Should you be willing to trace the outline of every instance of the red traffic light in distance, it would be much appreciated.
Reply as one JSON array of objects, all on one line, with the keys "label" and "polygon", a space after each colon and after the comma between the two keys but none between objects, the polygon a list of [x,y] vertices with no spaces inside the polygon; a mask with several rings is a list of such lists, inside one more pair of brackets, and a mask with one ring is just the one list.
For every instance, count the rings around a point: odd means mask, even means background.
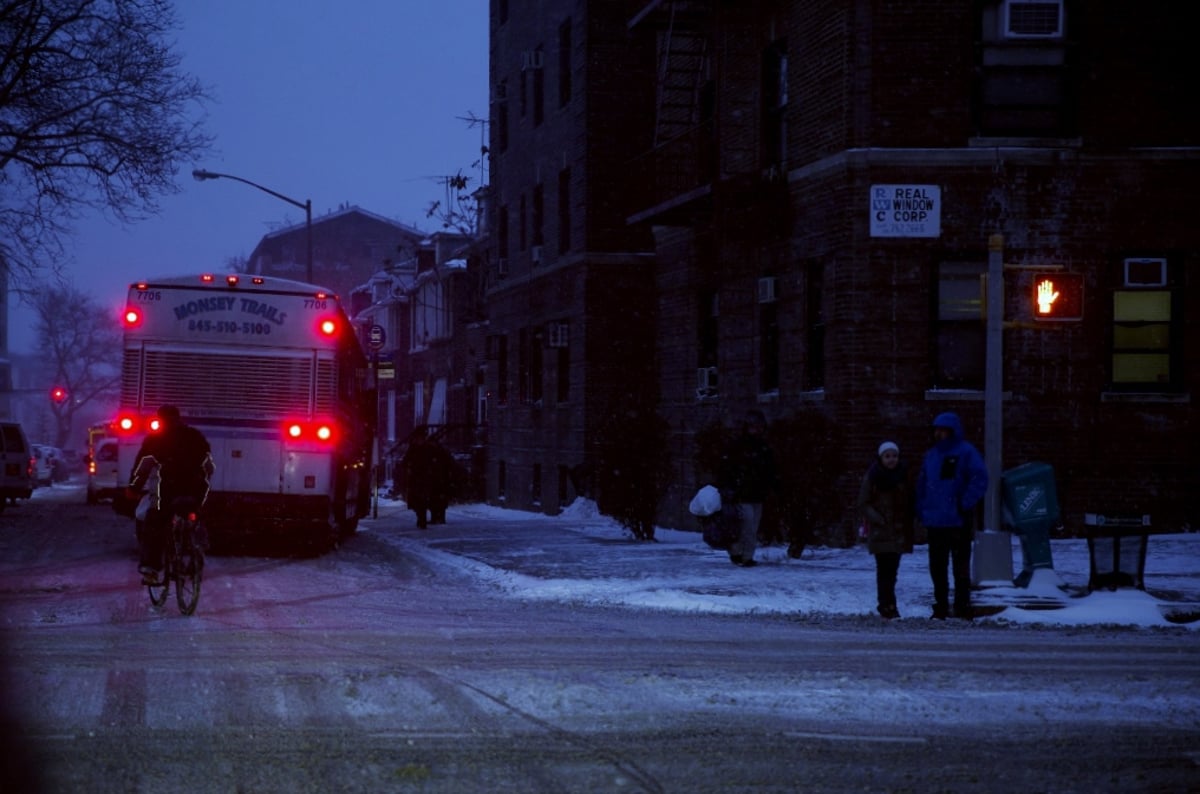
[{"label": "red traffic light in distance", "polygon": [[56,404],[62,404],[67,400],[68,394],[66,389],[60,386],[57,386],[50,389],[50,399]]},{"label": "red traffic light in distance", "polygon": [[1034,274],[1031,299],[1034,319],[1042,321],[1077,321],[1082,319],[1084,302],[1084,277],[1082,273],[1048,272]]}]

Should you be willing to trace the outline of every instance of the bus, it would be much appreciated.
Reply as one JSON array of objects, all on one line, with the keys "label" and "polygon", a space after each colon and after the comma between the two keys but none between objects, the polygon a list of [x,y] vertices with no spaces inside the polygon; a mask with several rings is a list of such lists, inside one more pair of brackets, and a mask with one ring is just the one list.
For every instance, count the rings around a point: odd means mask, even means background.
[{"label": "bus", "polygon": [[214,544],[268,534],[326,548],[334,547],[368,514],[376,405],[363,348],[338,298],[327,289],[298,281],[246,274],[202,274],[131,283],[123,316],[123,355],[119,409],[114,424],[121,473],[131,473],[142,439],[156,428],[155,414],[160,405],[177,405],[185,422],[202,431],[211,445],[215,468],[204,516]]}]

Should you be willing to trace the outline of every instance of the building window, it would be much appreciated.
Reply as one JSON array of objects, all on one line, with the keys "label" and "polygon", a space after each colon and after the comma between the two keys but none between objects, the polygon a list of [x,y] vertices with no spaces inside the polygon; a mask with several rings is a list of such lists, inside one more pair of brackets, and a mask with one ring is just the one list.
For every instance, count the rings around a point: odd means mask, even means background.
[{"label": "building window", "polygon": [[487,336],[486,345],[486,351],[487,359],[496,362],[496,399],[498,404],[503,405],[507,404],[508,394],[508,361],[507,336],[500,334],[495,334]]},{"label": "building window", "polygon": [[570,495],[569,491],[570,479],[570,471],[568,467],[560,464],[558,467],[558,504],[560,508],[568,506]]},{"label": "building window", "polygon": [[[535,127],[541,125],[544,119],[544,105],[545,83],[544,79],[545,69],[540,67],[532,70],[532,81],[533,123]],[[535,52],[538,64],[543,63],[543,52],[540,46]]]},{"label": "building window", "polygon": [[519,118],[524,119],[527,114],[529,87],[529,79],[532,73],[528,70],[523,68],[520,73],[519,100]]},{"label": "building window", "polygon": [[815,390],[825,388],[825,355],[826,325],[824,307],[824,267],[822,263],[812,263],[806,269],[806,290],[805,335],[807,352],[804,371],[805,378],[804,385],[805,390]]},{"label": "building window", "polygon": [[565,404],[570,398],[570,364],[569,347],[563,346],[556,349],[556,402]]},{"label": "building window", "polygon": [[486,386],[486,367],[478,367],[476,371],[475,388],[476,393],[474,418],[476,427],[486,427],[488,420],[488,392]]},{"label": "building window", "polygon": [[780,40],[775,42],[765,50],[763,57],[763,73],[762,82],[763,110],[762,131],[763,137],[763,168],[775,167],[782,168],[786,162],[786,147],[787,143],[786,116],[788,97],[787,71],[788,65],[786,40]]},{"label": "building window", "polygon": [[758,291],[759,299],[759,389],[762,393],[777,391],[779,387],[780,367],[780,348],[778,314],[778,304],[776,298],[777,279],[773,276],[760,278]]},{"label": "building window", "polygon": [[518,235],[519,241],[519,250],[523,252],[527,249],[528,245],[527,228],[527,213],[526,198],[523,193],[519,200]]},{"label": "building window", "polygon": [[541,327],[520,329],[518,361],[519,400],[524,403],[540,403],[543,398],[543,353],[544,335]]},{"label": "building window", "polygon": [[981,4],[980,32],[973,99],[976,134],[982,136],[1045,137],[1068,137],[1077,134],[1076,91],[1071,75],[1076,72],[1070,58],[1063,4],[1054,0],[992,0]]},{"label": "building window", "polygon": [[571,248],[571,223],[570,184],[571,174],[569,168],[564,168],[558,173],[558,194],[557,198],[558,210],[558,241],[560,254],[566,254]]},{"label": "building window", "polygon": [[[510,255],[509,212],[507,205],[502,205],[498,208],[497,215],[497,255],[502,262],[506,262]],[[502,265],[500,270],[504,271],[506,268]]]},{"label": "building window", "polygon": [[542,246],[544,241],[544,192],[543,185],[539,182],[533,187],[532,202],[532,244],[535,246]]},{"label": "building window", "polygon": [[1120,267],[1117,282],[1121,286],[1114,290],[1112,298],[1112,343],[1111,378],[1113,390],[1121,391],[1178,391],[1182,386],[1182,297],[1178,290],[1174,289],[1168,260],[1160,258],[1125,259]]},{"label": "building window", "polygon": [[570,102],[572,90],[571,57],[571,21],[569,17],[559,25],[558,42],[559,57],[558,72],[559,106],[564,107]]},{"label": "building window", "polygon": [[718,349],[719,345],[719,303],[718,292],[713,289],[701,289],[698,296],[697,343],[697,370],[696,395],[698,399],[712,398],[719,395]]},{"label": "building window", "polygon": [[982,276],[986,271],[986,263],[964,262],[943,262],[938,268],[933,346],[933,388],[983,389],[985,384],[986,336],[982,315]]},{"label": "building window", "polygon": [[541,506],[542,500],[542,467],[540,463],[534,463],[532,469],[532,476],[530,484],[530,497],[531,505],[536,506]]},{"label": "building window", "polygon": [[500,81],[496,87],[496,100],[493,112],[493,125],[495,132],[495,147],[497,153],[504,153],[507,149],[509,140],[508,107],[508,83],[506,79]]},{"label": "building window", "polygon": [[507,469],[505,461],[498,461],[497,466],[497,497],[499,501],[505,501],[507,489]]}]

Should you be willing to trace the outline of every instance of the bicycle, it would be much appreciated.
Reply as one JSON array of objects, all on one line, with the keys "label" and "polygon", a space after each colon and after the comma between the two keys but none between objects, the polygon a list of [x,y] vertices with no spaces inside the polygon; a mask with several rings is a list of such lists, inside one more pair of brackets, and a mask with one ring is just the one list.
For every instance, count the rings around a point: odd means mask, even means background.
[{"label": "bicycle", "polygon": [[205,560],[203,548],[204,530],[199,518],[194,500],[184,497],[176,499],[172,507],[168,538],[164,546],[161,578],[154,582],[146,583],[152,605],[160,607],[166,602],[172,581],[175,582],[176,601],[182,615],[190,615],[194,613],[199,600],[203,567]]}]

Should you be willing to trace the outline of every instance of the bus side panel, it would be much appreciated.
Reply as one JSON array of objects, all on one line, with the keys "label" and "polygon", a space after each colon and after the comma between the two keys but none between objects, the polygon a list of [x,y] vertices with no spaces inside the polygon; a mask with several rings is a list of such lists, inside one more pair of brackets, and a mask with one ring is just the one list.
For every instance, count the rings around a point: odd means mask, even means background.
[{"label": "bus side panel", "polygon": [[277,432],[242,429],[199,427],[209,440],[215,470],[211,482],[211,490],[234,493],[277,494],[281,492],[281,469],[282,445]]},{"label": "bus side panel", "polygon": [[331,459],[332,455],[328,450],[318,451],[310,451],[301,448],[287,450],[284,455],[282,492],[289,495],[312,495],[327,496],[332,494],[333,485]]}]

